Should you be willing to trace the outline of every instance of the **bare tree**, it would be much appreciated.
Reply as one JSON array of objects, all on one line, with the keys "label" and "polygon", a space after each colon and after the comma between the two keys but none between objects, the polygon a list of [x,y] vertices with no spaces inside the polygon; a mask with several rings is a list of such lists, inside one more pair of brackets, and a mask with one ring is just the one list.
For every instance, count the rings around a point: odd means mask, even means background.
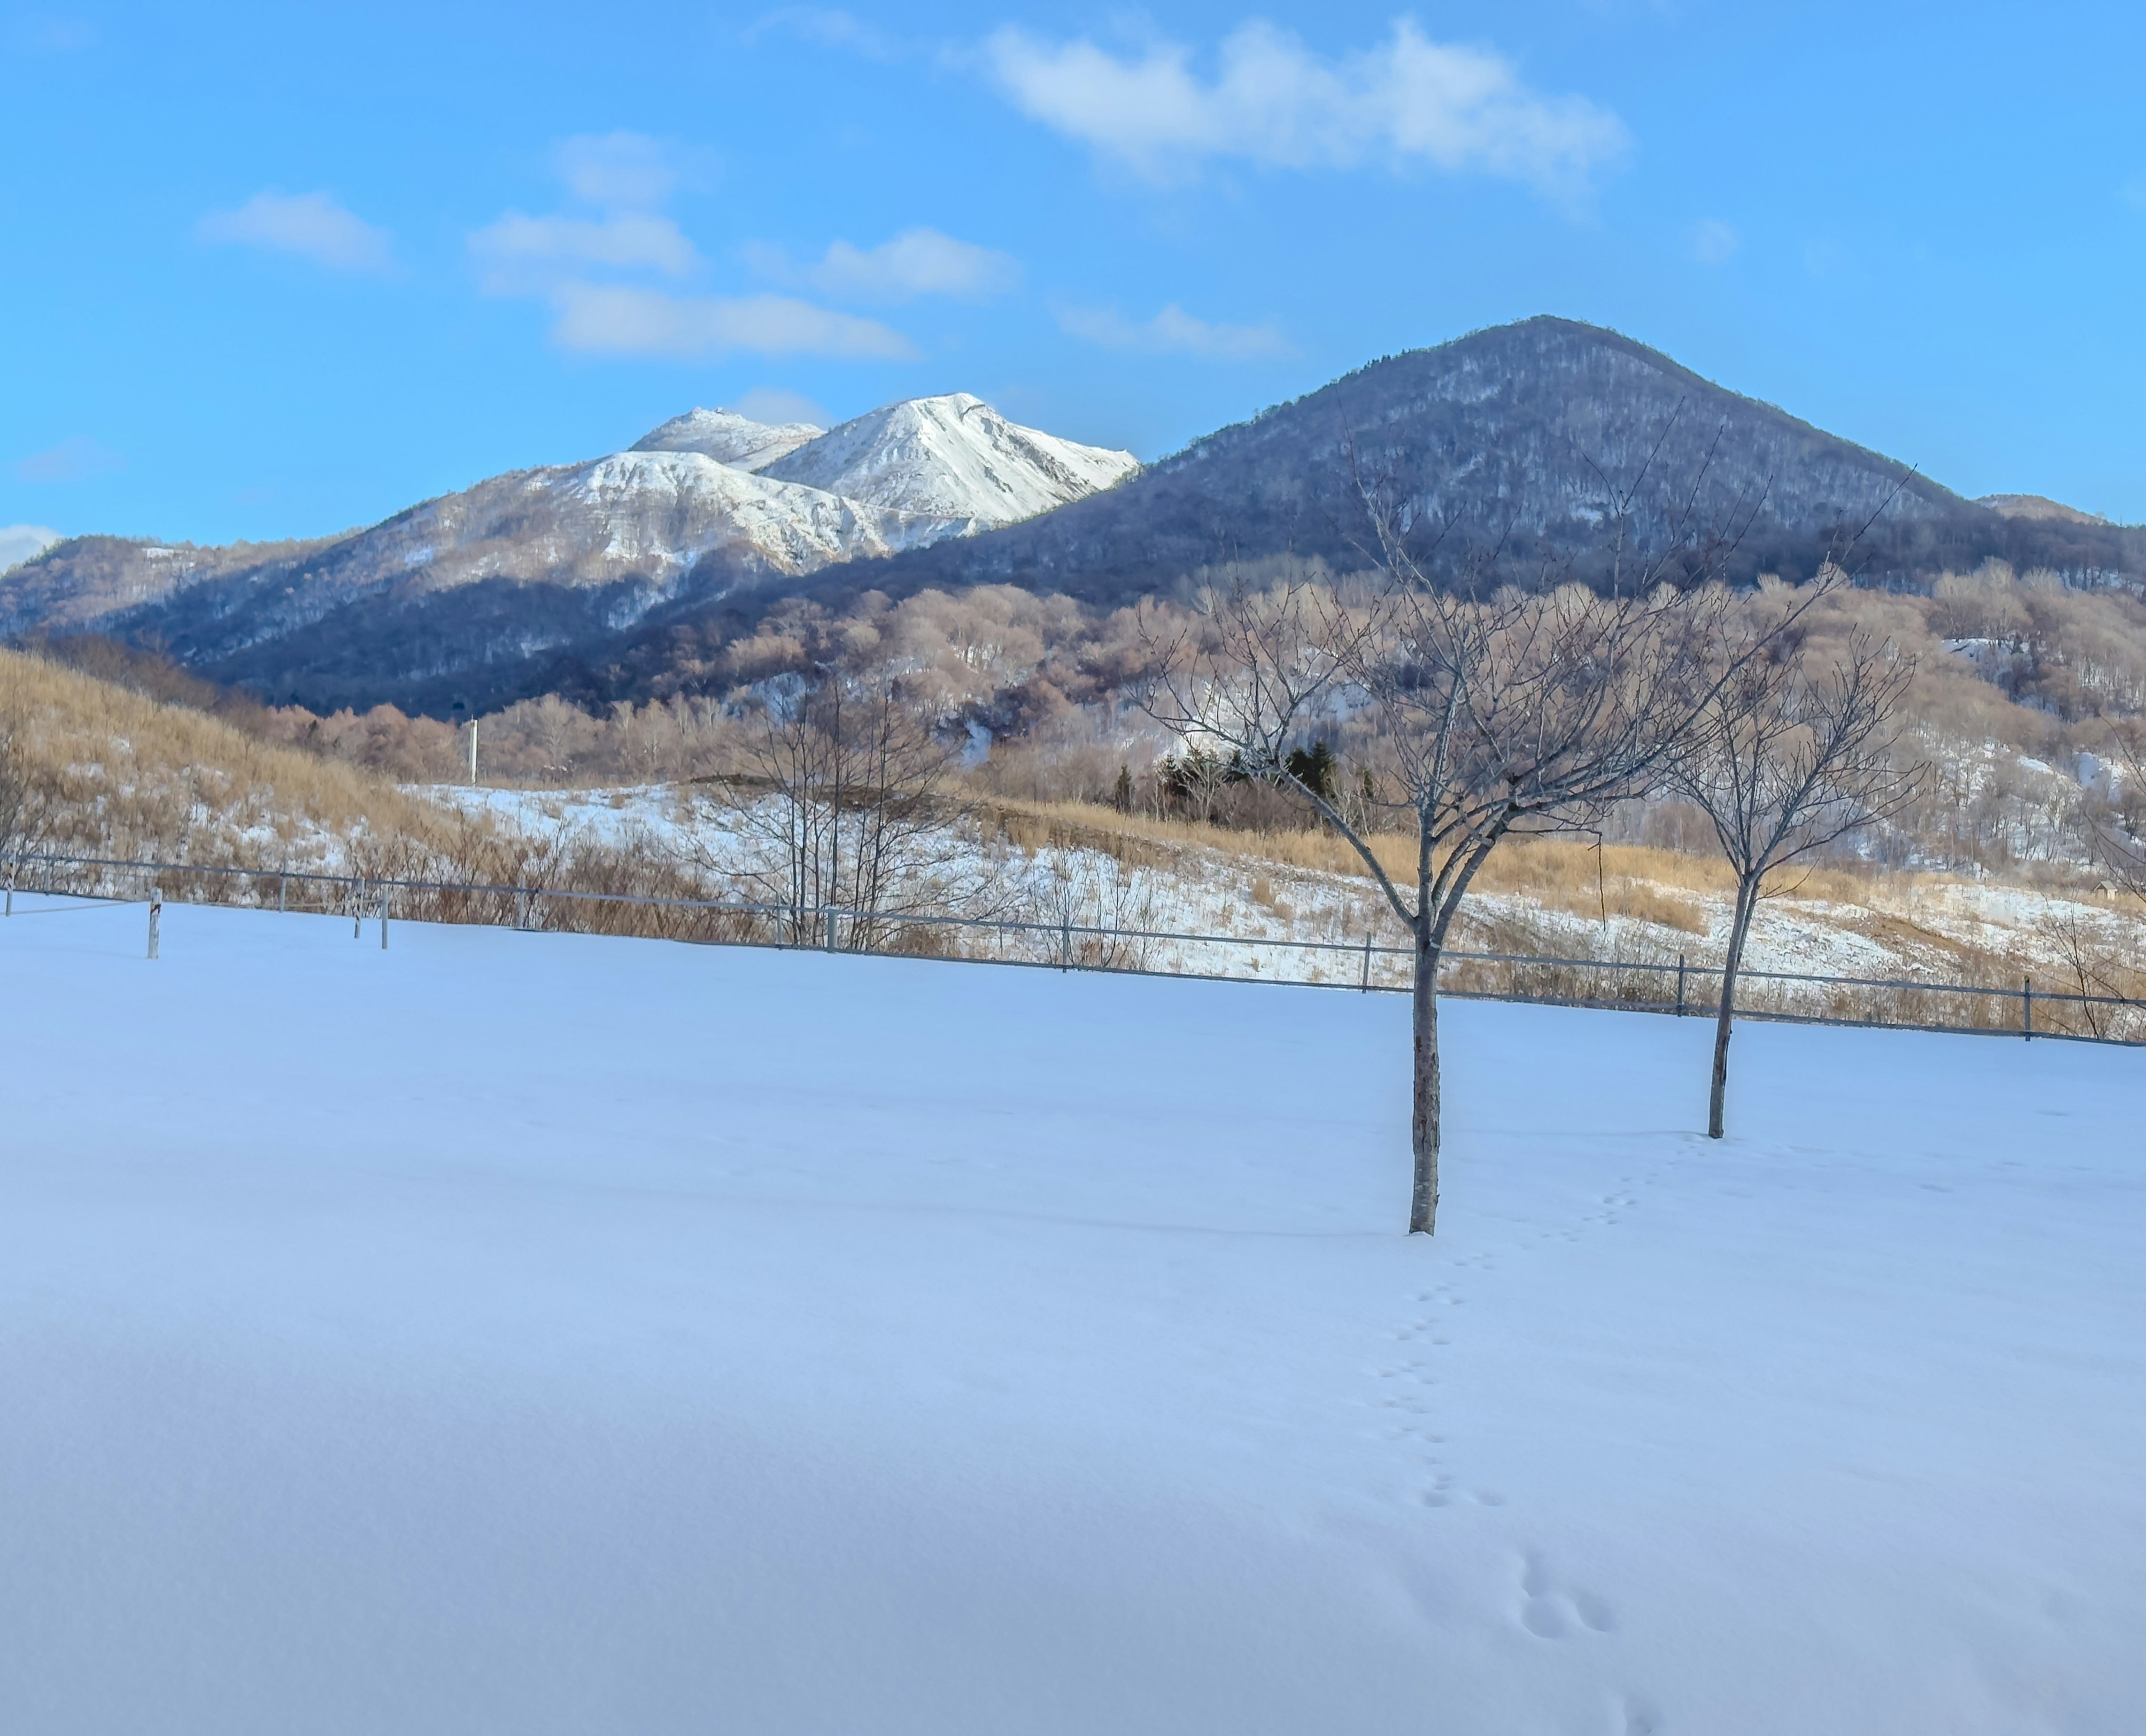
[{"label": "bare tree", "polygon": [[708,781],[688,848],[699,866],[741,880],[758,900],[781,906],[783,934],[791,943],[869,949],[885,943],[901,916],[938,913],[974,900],[984,873],[961,829],[962,811],[943,790],[950,759],[926,716],[906,702],[889,672],[827,666],[797,693],[761,701],[729,770]]},{"label": "bare tree", "polygon": [[[1512,832],[1589,829],[1613,806],[1652,786],[1709,698],[1708,656],[1728,607],[1719,586],[1668,584],[1666,560],[1619,571],[1606,593],[1564,582],[1551,571],[1525,587],[1505,581],[1494,557],[1477,561],[1456,585],[1435,584],[1381,516],[1384,588],[1352,603],[1299,581],[1258,594],[1240,585],[1207,596],[1195,627],[1160,646],[1150,714],[1211,753],[1233,756],[1246,774],[1294,790],[1356,851],[1414,943],[1411,1232],[1434,1232],[1438,1200],[1441,1085],[1437,1015],[1438,970],[1452,924],[1473,880],[1498,844]],[[1305,742],[1336,736],[1373,775],[1369,794],[1344,806],[1306,776]],[[1409,866],[1391,871],[1377,846],[1380,822],[1399,821],[1410,835]]]},{"label": "bare tree", "polygon": [[32,761],[27,741],[27,725],[18,709],[0,710],[0,871],[11,888],[15,883],[22,857],[47,842],[54,820],[49,789]]},{"label": "bare tree", "polygon": [[1709,1135],[1723,1137],[1727,1066],[1737,980],[1755,909],[1769,874],[1788,863],[1904,810],[1917,795],[1922,768],[1897,763],[1894,716],[1914,675],[1914,663],[1857,628],[1839,659],[1822,669],[1809,668],[1801,637],[1788,630],[1795,617],[1842,581],[1824,577],[1800,602],[1769,611],[1724,645],[1687,750],[1669,761],[1666,782],[1706,816],[1736,879],[1735,900],[1723,966],[1709,1095]]},{"label": "bare tree", "polygon": [[2135,897],[2146,900],[2146,722],[2138,718],[2113,719],[2104,717],[2115,758],[2104,812],[2094,816],[2094,836],[2099,854],[2118,882]]}]

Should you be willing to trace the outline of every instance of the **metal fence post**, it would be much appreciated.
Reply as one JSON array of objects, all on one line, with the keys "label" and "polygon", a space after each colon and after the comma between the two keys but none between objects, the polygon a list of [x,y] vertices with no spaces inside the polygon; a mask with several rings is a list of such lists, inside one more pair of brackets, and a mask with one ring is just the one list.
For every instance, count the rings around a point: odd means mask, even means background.
[{"label": "metal fence post", "polygon": [[1680,1018],[1685,1015],[1686,961],[1684,955],[1679,955],[1678,962],[1675,1014]]},{"label": "metal fence post", "polygon": [[162,898],[160,887],[152,887],[149,907],[147,957],[152,961],[159,958]]},{"label": "metal fence post", "polygon": [[1062,971],[1071,969],[1071,931],[1070,914],[1062,915],[1061,968]]},{"label": "metal fence post", "polygon": [[2031,1040],[2033,1035],[2031,975],[2023,978],[2023,1040]]},{"label": "metal fence post", "polygon": [[279,913],[285,913],[287,909],[287,856],[279,866],[278,907]]},{"label": "metal fence post", "polygon": [[383,950],[388,950],[389,889],[384,883],[380,890],[379,917],[380,948]]},{"label": "metal fence post", "polygon": [[353,939],[362,938],[362,927],[364,897],[364,882],[361,875],[353,881],[352,905],[353,919]]},{"label": "metal fence post", "polygon": [[1363,950],[1360,985],[1361,992],[1369,992],[1373,938],[1371,930],[1367,928]]}]

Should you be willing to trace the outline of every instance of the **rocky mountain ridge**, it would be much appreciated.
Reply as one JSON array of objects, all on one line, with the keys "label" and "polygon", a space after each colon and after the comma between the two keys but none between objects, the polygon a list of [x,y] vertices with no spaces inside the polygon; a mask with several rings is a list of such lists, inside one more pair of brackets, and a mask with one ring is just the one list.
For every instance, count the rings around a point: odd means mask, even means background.
[{"label": "rocky mountain ridge", "polygon": [[204,550],[93,537],[62,544],[0,579],[0,635],[92,631],[156,645],[210,678],[317,706],[370,703],[374,694],[467,685],[473,704],[497,684],[489,670],[758,586],[800,579],[829,564],[871,559],[1006,525],[1111,485],[1138,469],[1131,454],[1082,446],[1009,422],[979,398],[963,394],[893,404],[827,432],[804,424],[763,425],[726,410],[696,410],[665,424],[621,453],[497,476],[337,538]]}]

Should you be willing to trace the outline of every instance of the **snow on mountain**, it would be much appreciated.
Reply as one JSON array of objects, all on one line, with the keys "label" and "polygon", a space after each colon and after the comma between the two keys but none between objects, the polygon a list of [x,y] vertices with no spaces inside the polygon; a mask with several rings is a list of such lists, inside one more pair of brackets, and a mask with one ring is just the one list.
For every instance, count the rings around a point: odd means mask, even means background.
[{"label": "snow on mountain", "polygon": [[1034,516],[1112,486],[1140,469],[1130,452],[1084,446],[1012,423],[974,395],[959,393],[898,402],[843,424],[766,466],[766,475],[814,486],[876,506],[956,521],[961,532],[992,528]]},{"label": "snow on mountain", "polygon": [[944,521],[879,507],[724,463],[698,451],[634,450],[575,465],[513,473],[422,506],[365,533],[365,568],[422,574],[432,587],[500,576],[591,585],[636,577],[665,591],[703,561],[717,558],[733,575],[806,573],[835,561],[889,554],[945,534]]},{"label": "snow on mountain", "polygon": [[696,451],[636,451],[614,455],[578,467],[561,485],[562,496],[606,529],[604,553],[626,564],[689,566],[715,548],[733,548],[785,573],[802,573],[831,561],[886,555],[945,533],[937,519],[881,506],[721,462]]},{"label": "snow on mountain", "polygon": [[762,424],[730,410],[696,408],[670,420],[635,443],[630,451],[697,452],[725,465],[756,473],[826,432],[807,422]]},{"label": "snow on mountain", "polygon": [[115,538],[78,539],[8,572],[0,585],[0,631],[54,626],[152,639],[192,668],[333,706],[374,692],[380,680],[446,682],[477,666],[510,664],[584,638],[623,631],[661,609],[693,605],[855,560],[883,557],[1045,511],[1115,481],[1138,466],[1129,454],[1087,448],[1009,423],[974,397],[899,403],[825,433],[808,423],[761,424],[731,411],[697,409],[664,424],[623,453],[495,476],[342,536],[253,549],[176,550]]}]

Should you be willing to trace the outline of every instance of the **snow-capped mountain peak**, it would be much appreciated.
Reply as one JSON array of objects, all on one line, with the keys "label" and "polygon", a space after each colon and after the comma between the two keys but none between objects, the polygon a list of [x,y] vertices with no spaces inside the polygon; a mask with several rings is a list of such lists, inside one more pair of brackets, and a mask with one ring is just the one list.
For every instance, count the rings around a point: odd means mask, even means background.
[{"label": "snow-capped mountain peak", "polygon": [[767,476],[827,491],[875,507],[953,520],[961,531],[991,528],[1035,516],[1114,485],[1140,468],[1130,452],[1085,446],[1012,423],[973,394],[960,393],[901,401],[846,422],[766,465]]},{"label": "snow-capped mountain peak", "polygon": [[805,422],[763,424],[727,409],[696,408],[666,422],[635,443],[630,451],[696,452],[735,468],[756,473],[825,433],[818,426]]}]

